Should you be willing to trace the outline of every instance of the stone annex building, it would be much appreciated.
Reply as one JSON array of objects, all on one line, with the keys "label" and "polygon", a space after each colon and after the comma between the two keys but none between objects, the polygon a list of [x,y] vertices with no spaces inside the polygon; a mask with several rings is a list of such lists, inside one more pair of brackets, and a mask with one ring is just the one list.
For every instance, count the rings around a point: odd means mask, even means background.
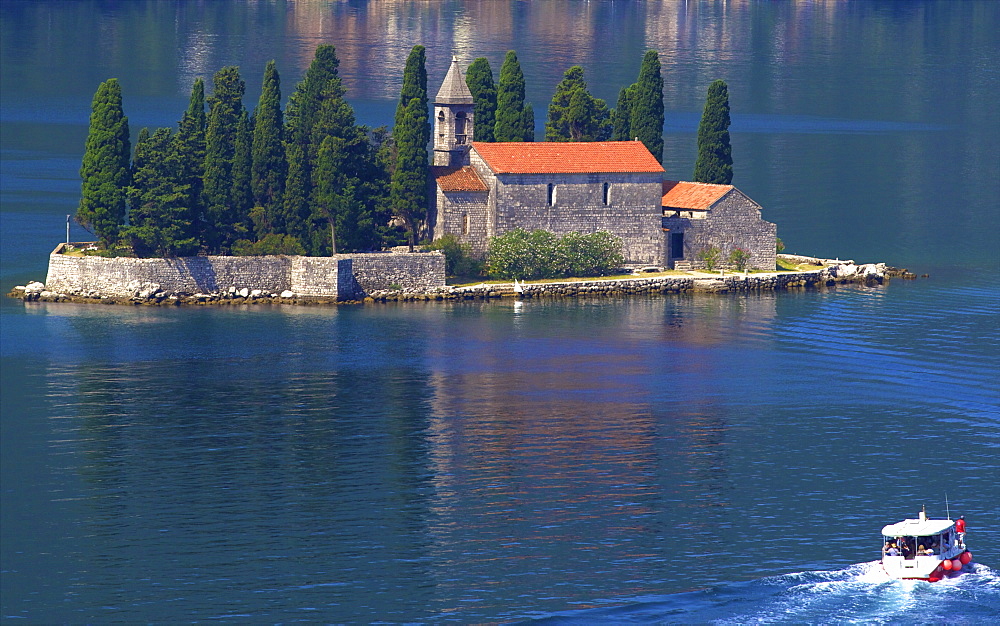
[{"label": "stone annex building", "polygon": [[451,233],[479,254],[485,253],[489,238],[517,228],[547,230],[555,233],[608,231],[622,240],[627,264],[666,267],[699,266],[697,252],[716,245],[726,257],[736,246],[751,252],[750,267],[770,270],[776,267],[776,225],[761,219],[761,206],[731,185],[718,185],[664,180],[665,170],[641,142],[473,142],[474,100],[455,57],[434,102],[434,133],[431,204],[428,221],[429,234],[435,239]]}]

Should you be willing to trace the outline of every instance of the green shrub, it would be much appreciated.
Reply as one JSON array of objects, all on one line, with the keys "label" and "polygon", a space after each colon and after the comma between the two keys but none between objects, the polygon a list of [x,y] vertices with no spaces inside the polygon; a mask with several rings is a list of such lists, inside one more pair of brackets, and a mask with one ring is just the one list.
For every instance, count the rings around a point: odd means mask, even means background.
[{"label": "green shrub", "polygon": [[718,247],[712,246],[710,247],[704,248],[697,253],[696,257],[703,263],[706,270],[711,271],[715,269],[721,257],[721,251]]},{"label": "green shrub", "polygon": [[596,276],[606,274],[611,270],[619,268],[624,264],[621,240],[605,231],[601,231],[589,234],[583,234],[575,232],[568,233],[560,239],[558,248],[559,252],[559,263],[557,267],[562,275],[569,276]]},{"label": "green shrub", "polygon": [[487,254],[486,272],[490,277],[503,279],[518,278],[527,280],[573,276],[592,276],[605,274],[623,264],[622,245],[620,239],[606,232],[599,232],[591,234],[569,233],[560,238],[551,232],[539,230],[529,232],[522,229],[515,229],[503,235],[491,238]]},{"label": "green shrub", "polygon": [[730,252],[729,259],[730,264],[735,267],[737,271],[744,272],[747,270],[751,257],[751,253],[745,249],[737,247]]},{"label": "green shrub", "polygon": [[482,263],[471,256],[471,245],[460,242],[457,236],[453,234],[446,234],[438,239],[423,245],[423,249],[427,251],[440,251],[444,254],[446,265],[446,274],[450,276],[469,276],[481,274]]}]

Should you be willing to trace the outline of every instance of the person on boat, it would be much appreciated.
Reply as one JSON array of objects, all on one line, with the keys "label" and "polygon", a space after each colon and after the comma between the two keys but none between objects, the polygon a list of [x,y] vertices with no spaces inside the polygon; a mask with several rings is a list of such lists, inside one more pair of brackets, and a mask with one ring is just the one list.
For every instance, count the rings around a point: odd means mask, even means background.
[{"label": "person on boat", "polygon": [[966,532],[966,524],[964,519],[964,515],[961,515],[955,524],[955,529],[958,535],[958,540],[960,544],[964,546],[964,540]]},{"label": "person on boat", "polygon": [[904,539],[901,546],[902,554],[907,559],[911,558],[913,551],[908,541]]},{"label": "person on boat", "polygon": [[888,546],[888,548],[885,553],[888,556],[899,556],[899,551],[897,547],[895,542],[891,542]]}]

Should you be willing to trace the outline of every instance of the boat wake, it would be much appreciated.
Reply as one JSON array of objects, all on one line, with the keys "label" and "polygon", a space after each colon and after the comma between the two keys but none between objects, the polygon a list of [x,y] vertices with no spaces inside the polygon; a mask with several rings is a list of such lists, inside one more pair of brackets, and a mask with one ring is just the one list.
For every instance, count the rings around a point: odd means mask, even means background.
[{"label": "boat wake", "polygon": [[987,566],[973,563],[962,575],[935,583],[896,580],[889,577],[876,560],[833,571],[813,571],[774,576],[752,581],[721,585],[709,589],[666,596],[637,598],[614,601],[618,606],[560,613],[544,617],[543,622],[563,624],[602,622],[670,624],[677,623],[752,624],[791,623],[864,623],[921,624],[937,622],[972,624],[997,621],[1000,616],[1000,575]]}]

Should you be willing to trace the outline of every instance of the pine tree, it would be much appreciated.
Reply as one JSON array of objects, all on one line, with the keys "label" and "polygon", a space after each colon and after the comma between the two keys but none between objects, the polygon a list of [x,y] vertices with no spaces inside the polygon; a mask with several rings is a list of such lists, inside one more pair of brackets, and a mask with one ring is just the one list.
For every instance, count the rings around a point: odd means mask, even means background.
[{"label": "pine tree", "polygon": [[116,79],[109,79],[100,85],[93,99],[89,130],[80,172],[82,183],[81,201],[76,214],[77,221],[96,235],[101,243],[107,247],[117,242],[121,228],[126,219],[126,191],[130,181],[130,167],[131,148],[128,121],[123,112],[121,87]]},{"label": "pine tree", "polygon": [[727,84],[721,80],[716,80],[708,88],[706,101],[698,132],[698,155],[694,171],[694,181],[699,182],[730,185],[733,177],[733,165],[729,133],[730,115]]},{"label": "pine tree", "polygon": [[174,136],[174,149],[178,162],[178,184],[184,187],[186,196],[184,203],[189,209],[191,222],[195,232],[200,234],[204,229],[205,220],[202,193],[205,168],[205,144],[206,122],[204,84],[203,79],[197,78],[194,83],[188,107],[178,125],[178,131]]},{"label": "pine tree", "polygon": [[525,102],[525,80],[515,52],[512,50],[507,52],[501,69],[497,93],[497,104],[494,141],[534,141],[534,120],[533,111],[530,104]]},{"label": "pine tree", "polygon": [[630,135],[638,138],[662,164],[663,154],[663,132],[664,120],[663,83],[658,53],[654,50],[648,50],[644,56],[637,81],[633,86],[634,90],[629,98],[630,110]]},{"label": "pine tree", "polygon": [[190,255],[197,251],[198,243],[191,217],[191,211],[186,202],[188,198],[187,186],[180,182],[181,164],[176,142],[169,127],[157,129],[152,136],[144,127],[137,141],[133,166],[132,185],[129,189],[130,213],[130,226],[123,231],[138,256],[154,256],[169,257]]},{"label": "pine tree", "polygon": [[413,98],[401,112],[397,111],[398,121],[393,130],[397,153],[396,167],[392,175],[390,189],[394,212],[405,224],[410,251],[414,248],[421,222],[426,217],[428,174],[428,159],[426,146],[420,131],[421,121],[426,115],[426,110],[422,108],[418,98]]},{"label": "pine tree", "polygon": [[266,65],[262,87],[262,91],[254,115],[251,182],[258,224],[257,233],[258,238],[266,234],[283,232],[284,226],[282,197],[287,173],[287,163],[284,142],[284,123],[281,105],[280,78],[273,60]]},{"label": "pine tree", "polygon": [[469,88],[475,102],[474,115],[474,141],[494,142],[494,129],[496,117],[497,97],[497,91],[490,65],[486,58],[480,57],[473,61],[466,74],[466,83]]},{"label": "pine tree", "polygon": [[563,80],[558,84],[548,110],[548,119],[546,123],[546,141],[604,141],[610,137],[612,129],[606,103],[602,100],[593,97],[587,90],[583,67],[574,66],[565,71]]},{"label": "pine tree", "polygon": [[236,66],[228,66],[218,71],[213,77],[214,91],[209,101],[210,108],[206,133],[206,152],[203,196],[206,215],[206,241],[213,252],[225,252],[234,241],[240,238],[236,227],[244,223],[246,217],[240,214],[240,200],[234,197],[234,164],[237,158],[237,139],[240,134],[241,117],[246,114],[242,102],[245,86]]},{"label": "pine tree", "polygon": [[620,90],[616,106],[611,113],[611,121],[613,129],[611,140],[615,141],[629,141],[635,138],[631,133],[631,128],[630,124],[631,118],[631,96],[634,89],[631,87],[624,87]]}]

